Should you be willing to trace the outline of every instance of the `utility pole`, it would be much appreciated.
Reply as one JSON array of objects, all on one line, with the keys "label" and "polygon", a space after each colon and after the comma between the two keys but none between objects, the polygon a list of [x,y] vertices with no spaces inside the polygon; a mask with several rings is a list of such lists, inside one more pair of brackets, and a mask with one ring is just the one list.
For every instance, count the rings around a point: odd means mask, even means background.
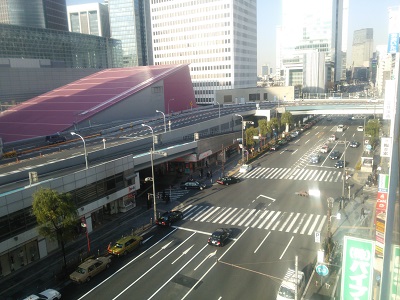
[{"label": "utility pole", "polygon": [[346,164],[346,140],[345,138],[344,146],[345,146],[344,150],[343,161],[343,178],[342,193],[342,197],[346,196],[345,195],[345,186],[346,178],[345,174]]},{"label": "utility pole", "polygon": [[298,298],[298,288],[299,284],[298,283],[298,257],[296,254],[295,259],[295,276],[296,280],[295,287],[295,300],[299,299]]}]

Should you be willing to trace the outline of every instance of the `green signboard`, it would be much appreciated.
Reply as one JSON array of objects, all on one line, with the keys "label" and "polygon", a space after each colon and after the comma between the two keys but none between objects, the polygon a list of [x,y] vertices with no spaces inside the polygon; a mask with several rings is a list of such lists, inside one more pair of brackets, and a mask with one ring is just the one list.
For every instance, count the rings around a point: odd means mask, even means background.
[{"label": "green signboard", "polygon": [[343,272],[341,284],[341,299],[348,299],[369,300],[373,299],[373,274],[374,252],[374,241],[347,236],[344,236],[344,247],[342,267]]},{"label": "green signboard", "polygon": [[392,261],[393,263],[393,269],[391,272],[391,299],[400,299],[400,247],[398,246],[394,246],[393,251]]}]

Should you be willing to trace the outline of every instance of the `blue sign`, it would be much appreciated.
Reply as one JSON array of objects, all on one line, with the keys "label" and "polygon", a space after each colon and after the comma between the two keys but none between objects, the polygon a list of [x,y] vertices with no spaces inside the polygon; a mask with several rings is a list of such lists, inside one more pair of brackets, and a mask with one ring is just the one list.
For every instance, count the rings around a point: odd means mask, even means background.
[{"label": "blue sign", "polygon": [[327,276],[329,273],[329,268],[328,270],[327,266],[323,265],[317,265],[316,267],[316,271],[318,275],[323,276]]},{"label": "blue sign", "polygon": [[387,52],[390,53],[397,53],[399,50],[399,33],[390,33],[389,35],[388,44],[388,48]]}]

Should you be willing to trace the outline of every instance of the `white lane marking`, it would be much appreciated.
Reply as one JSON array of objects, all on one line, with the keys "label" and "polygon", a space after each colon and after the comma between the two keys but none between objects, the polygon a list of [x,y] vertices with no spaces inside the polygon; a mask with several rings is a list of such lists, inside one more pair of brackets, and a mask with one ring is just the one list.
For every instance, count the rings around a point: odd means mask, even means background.
[{"label": "white lane marking", "polygon": [[[217,263],[217,260],[204,274],[193,286],[182,298],[182,300],[186,298],[194,289],[196,289],[198,284],[202,282],[203,282],[204,277],[210,272]],[[247,227],[243,232],[237,239],[237,240],[233,242],[231,246],[223,253],[219,259],[220,259],[233,247],[236,242],[237,241],[241,238],[248,229]],[[172,276],[171,279],[173,278]]]},{"label": "white lane marking", "polygon": [[317,230],[317,231],[321,232],[323,226],[327,217],[328,216],[324,215],[322,220]]},{"label": "white lane marking", "polygon": [[270,231],[261,242],[257,248],[255,249],[254,253],[256,253],[260,247],[261,247],[264,242],[268,237],[270,235],[271,231]]},{"label": "white lane marking", "polygon": [[232,208],[227,208],[221,213],[220,213],[218,217],[211,222],[214,223],[218,222],[221,218],[225,216],[225,214],[227,214],[231,209]]},{"label": "white lane marking", "polygon": [[287,250],[292,241],[294,237],[293,235],[292,237],[284,250],[279,259],[280,261]]},{"label": "white lane marking", "polygon": [[151,256],[150,255],[150,259],[157,255],[159,253],[163,250],[165,250],[173,241],[172,239],[170,242],[163,246]]},{"label": "white lane marking", "polygon": [[249,211],[249,209],[246,209],[242,214],[231,223],[231,225],[235,225],[243,216],[243,215]]},{"label": "white lane marking", "polygon": [[282,231],[285,227],[293,215],[295,213],[292,212],[284,223],[279,230],[280,231]]},{"label": "white lane marking", "polygon": [[268,220],[275,212],[276,211],[270,211],[268,215],[267,215],[265,219],[258,227],[259,228],[263,227],[264,225]]},{"label": "white lane marking", "polygon": [[315,220],[311,227],[310,228],[309,233],[308,231],[308,235],[311,235],[314,230],[315,227],[318,221],[321,216],[319,215],[317,215]]},{"label": "white lane marking", "polygon": [[268,210],[264,211],[259,217],[257,221],[256,219],[256,222],[255,222],[250,226],[254,228],[257,224],[257,223],[261,221],[264,216],[264,215],[268,213]]},{"label": "white lane marking", "polygon": [[297,148],[296,150],[292,152],[292,156],[293,155],[299,150]]},{"label": "white lane marking", "polygon": [[217,250],[213,251],[215,252],[212,252],[205,257],[194,269],[195,272],[207,259],[208,259],[215,256],[217,252]]},{"label": "white lane marking", "polygon": [[223,222],[228,219],[238,208],[234,208],[229,212],[230,213],[226,215],[225,218],[224,217],[221,221],[221,223],[225,223]]},{"label": "white lane marking", "polygon": [[182,257],[188,253],[194,245],[192,245],[192,246],[187,249],[188,250],[183,251],[181,255],[174,260],[171,264],[173,264],[177,261]]},{"label": "white lane marking", "polygon": [[273,198],[263,195],[260,195],[255,198],[258,199],[260,197],[266,198],[271,200],[274,201],[277,199]]},{"label": "white lane marking", "polygon": [[277,217],[282,213],[279,211],[278,211],[274,217],[273,217],[269,223],[265,228],[265,229],[269,229],[269,228]]},{"label": "white lane marking", "polygon": [[240,226],[251,216],[256,212],[256,209],[252,209],[247,215],[238,225],[239,226]]},{"label": "white lane marking", "polygon": [[310,223],[313,216],[313,214],[311,214],[308,219],[301,232],[300,233],[300,234],[304,234],[305,231],[308,226],[309,222]]},{"label": "white lane marking", "polygon": [[295,222],[300,215],[300,213],[297,213],[297,214],[294,218],[290,225],[289,226],[286,230],[286,232],[289,232],[295,223]]}]

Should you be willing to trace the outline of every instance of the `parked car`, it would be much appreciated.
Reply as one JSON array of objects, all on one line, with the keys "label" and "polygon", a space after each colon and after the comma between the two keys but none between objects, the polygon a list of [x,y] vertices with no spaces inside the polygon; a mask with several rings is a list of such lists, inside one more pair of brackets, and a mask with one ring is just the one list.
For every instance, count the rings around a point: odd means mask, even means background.
[{"label": "parked car", "polygon": [[252,166],[248,164],[244,164],[240,167],[239,172],[240,173],[244,173],[249,172],[252,168]]},{"label": "parked car", "polygon": [[186,181],[188,182],[183,182],[180,184],[180,188],[183,189],[197,189],[202,190],[207,187],[206,186],[206,185],[197,181]]},{"label": "parked car", "polygon": [[353,148],[357,148],[359,146],[359,142],[355,141],[351,141],[349,145],[349,146]]},{"label": "parked car", "polygon": [[336,141],[336,136],[337,135],[333,134],[327,139],[330,141]]},{"label": "parked car", "polygon": [[277,143],[270,145],[270,150],[276,151],[276,150],[281,146]]},{"label": "parked car", "polygon": [[364,131],[364,127],[362,126],[358,126],[357,129],[357,131],[363,132]]},{"label": "parked car", "polygon": [[225,242],[230,236],[231,231],[229,229],[225,228],[218,228],[220,229],[216,229],[208,239],[208,244],[216,246],[223,247],[225,243]]},{"label": "parked car", "polygon": [[125,255],[132,251],[141,245],[143,238],[144,237],[134,235],[131,235],[123,237],[116,242],[114,246],[110,247],[108,250],[109,253],[116,256],[120,256]]},{"label": "parked car", "polygon": [[336,150],[335,150],[330,153],[329,158],[333,160],[334,159],[339,159],[340,157],[340,152]]},{"label": "parked car", "polygon": [[241,181],[240,180],[240,179],[236,177],[232,176],[226,176],[221,178],[216,181],[219,184],[224,185],[228,185],[233,184]]},{"label": "parked car", "polygon": [[335,163],[334,167],[337,168],[343,168],[345,166],[345,162],[343,160],[339,160]]},{"label": "parked car", "polygon": [[179,220],[183,219],[183,212],[181,211],[169,211],[164,213],[156,220],[156,224],[162,226],[171,226],[171,224]]},{"label": "parked car", "polygon": [[327,145],[323,145],[320,150],[321,153],[328,153],[329,151],[329,146]]},{"label": "parked car", "polygon": [[63,136],[60,134],[53,134],[55,135],[50,135],[45,138],[47,144],[52,144],[59,143],[67,141],[66,140],[65,136]]},{"label": "parked car", "polygon": [[106,269],[109,268],[111,262],[111,258],[102,256],[95,259],[88,259],[78,266],[78,268],[71,274],[70,275],[70,279],[75,282],[78,283],[89,282],[91,278]]},{"label": "parked car", "polygon": [[320,156],[318,154],[314,154],[310,156],[310,163],[313,164],[318,164],[320,159]]},{"label": "parked car", "polygon": [[24,300],[53,300],[57,299],[57,300],[61,299],[61,295],[57,290],[51,289],[47,289],[37,294],[33,294],[23,299]]},{"label": "parked car", "polygon": [[279,139],[277,142],[278,145],[282,146],[286,144],[287,144],[288,141],[286,139],[282,138],[283,139]]}]

